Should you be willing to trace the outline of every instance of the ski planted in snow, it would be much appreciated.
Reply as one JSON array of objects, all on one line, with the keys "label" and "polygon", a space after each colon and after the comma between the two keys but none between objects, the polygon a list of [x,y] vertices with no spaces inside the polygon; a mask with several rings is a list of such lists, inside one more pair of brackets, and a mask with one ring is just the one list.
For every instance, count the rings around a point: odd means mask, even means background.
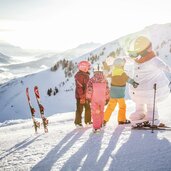
[{"label": "ski planted in snow", "polygon": [[40,128],[40,122],[36,121],[35,116],[35,109],[32,107],[30,98],[29,93],[29,88],[26,88],[26,94],[29,106],[30,109],[33,122],[34,130],[35,128],[35,133],[37,133],[37,128]]},{"label": "ski planted in snow", "polygon": [[44,108],[40,101],[40,96],[38,88],[38,86],[35,86],[34,89],[34,91],[36,98],[39,108],[42,120],[44,129],[44,132],[47,133],[48,131],[48,119],[45,117],[44,112]]}]

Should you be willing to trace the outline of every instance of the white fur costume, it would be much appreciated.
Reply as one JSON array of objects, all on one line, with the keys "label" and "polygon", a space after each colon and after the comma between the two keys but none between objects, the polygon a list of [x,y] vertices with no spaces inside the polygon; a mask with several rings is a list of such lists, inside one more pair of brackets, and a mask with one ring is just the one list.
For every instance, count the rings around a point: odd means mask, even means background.
[{"label": "white fur costume", "polygon": [[136,104],[136,108],[135,112],[130,115],[130,120],[132,121],[145,120],[152,121],[153,113],[154,90],[154,86],[155,82],[157,85],[156,94],[156,98],[155,119],[155,124],[158,124],[159,120],[158,119],[158,115],[157,102],[159,102],[167,98],[170,92],[168,85],[169,85],[169,81],[166,76],[164,72],[164,71],[169,72],[171,72],[171,71],[170,67],[163,62],[159,57],[155,57],[150,60],[143,63],[139,64],[135,62],[134,75],[134,80],[139,83],[139,85],[136,89],[132,86],[129,87],[129,93],[131,98]]}]

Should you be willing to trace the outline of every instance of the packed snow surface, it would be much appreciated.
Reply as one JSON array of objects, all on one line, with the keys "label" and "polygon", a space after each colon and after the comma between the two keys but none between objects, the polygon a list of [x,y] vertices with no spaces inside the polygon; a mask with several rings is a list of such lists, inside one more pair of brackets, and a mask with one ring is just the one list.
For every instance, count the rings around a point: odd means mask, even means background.
[{"label": "packed snow surface", "polygon": [[[34,129],[32,126],[32,120],[19,120],[11,121],[1,124],[0,131],[0,171],[8,170],[11,171],[16,171],[20,170],[25,171],[29,170],[36,171],[38,170],[43,171],[56,171],[60,170],[65,171],[75,171],[79,170],[86,171],[99,171],[103,170],[108,171],[108,170],[123,171],[167,171],[171,170],[171,131],[154,131],[154,134],[150,131],[136,130],[131,130],[131,125],[117,125],[117,115],[118,107],[113,113],[108,125],[100,133],[96,134],[92,133],[92,126],[77,129],[73,123],[75,114],[74,112],[66,113],[59,113],[49,117],[49,133],[44,133],[42,124],[37,134],[34,133]],[[158,105],[161,118],[161,121],[171,126],[171,104],[170,106],[171,96],[166,100]],[[134,110],[135,106],[131,100],[127,100],[127,117]],[[39,117],[37,120],[41,121]]]}]

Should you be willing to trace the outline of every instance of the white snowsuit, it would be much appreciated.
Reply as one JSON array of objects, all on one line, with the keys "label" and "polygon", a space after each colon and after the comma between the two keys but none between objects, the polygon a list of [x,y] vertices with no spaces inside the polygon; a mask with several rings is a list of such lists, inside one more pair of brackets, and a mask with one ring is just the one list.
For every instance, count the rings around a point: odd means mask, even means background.
[{"label": "white snowsuit", "polygon": [[155,119],[155,124],[159,124],[158,115],[157,102],[161,102],[163,100],[167,98],[170,92],[168,85],[169,85],[169,81],[166,76],[164,72],[164,71],[169,72],[171,72],[171,71],[170,67],[166,64],[158,57],[155,57],[150,60],[143,63],[139,64],[135,62],[134,75],[134,80],[139,83],[139,85],[136,89],[132,86],[129,87],[129,93],[131,98],[136,104],[136,108],[135,112],[130,115],[130,120],[132,121],[145,120],[152,121],[153,113],[154,90],[154,84],[156,83],[157,87],[156,92],[156,98]]}]

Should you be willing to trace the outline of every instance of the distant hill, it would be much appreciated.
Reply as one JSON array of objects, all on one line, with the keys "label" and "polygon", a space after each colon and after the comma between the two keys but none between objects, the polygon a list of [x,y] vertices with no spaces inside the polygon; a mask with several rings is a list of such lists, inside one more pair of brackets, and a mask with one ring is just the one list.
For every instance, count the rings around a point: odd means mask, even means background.
[{"label": "distant hill", "polygon": [[2,64],[6,64],[10,63],[11,57],[7,56],[2,53],[0,53],[0,66]]},{"label": "distant hill", "polygon": [[26,56],[32,54],[30,52],[21,48],[17,46],[15,46],[5,42],[0,42],[0,52],[1,52],[9,56]]},{"label": "distant hill", "polygon": [[[0,82],[5,82],[9,80],[10,79],[19,77],[38,72],[44,69],[49,68],[59,60],[62,59],[73,59],[82,55],[99,47],[101,45],[97,43],[89,42],[91,43],[86,43],[79,46],[75,48],[59,53],[54,52],[38,51],[32,50],[28,53],[25,53],[26,51],[23,53],[19,53],[20,56],[13,56],[18,54],[15,50],[17,49],[18,53],[23,51],[21,48],[6,44],[2,44],[4,45],[2,47],[0,43],[0,48],[4,47],[5,51],[12,52],[12,56],[9,61],[9,59],[8,58],[2,57],[2,61],[0,61],[1,65],[3,62],[4,66],[0,65],[0,69],[2,74],[2,77],[0,77]],[[9,76],[11,77],[4,77],[7,73],[7,71]],[[12,51],[9,49],[13,49]],[[23,54],[24,56],[21,55]]]}]

